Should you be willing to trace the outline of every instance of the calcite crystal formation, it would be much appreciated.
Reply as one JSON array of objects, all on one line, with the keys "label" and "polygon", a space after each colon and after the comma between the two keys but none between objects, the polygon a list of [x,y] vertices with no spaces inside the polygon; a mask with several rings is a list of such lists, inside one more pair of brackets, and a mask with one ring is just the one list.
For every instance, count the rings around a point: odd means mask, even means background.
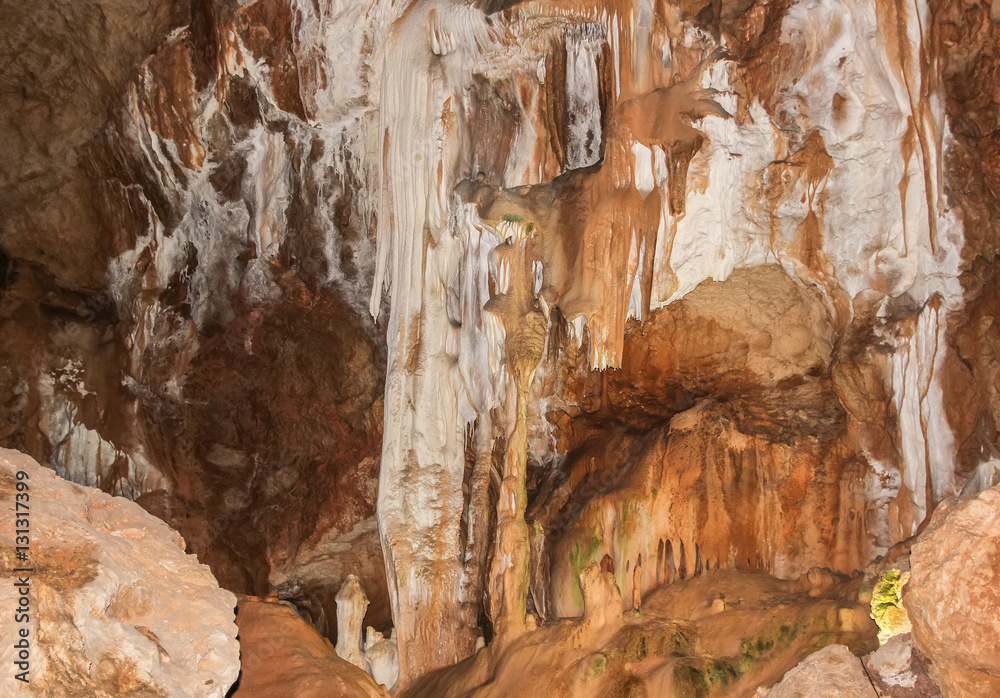
[{"label": "calcite crystal formation", "polygon": [[[0,451],[0,493],[6,515],[13,517],[17,481],[28,483],[29,554],[27,560],[15,561],[14,527],[6,522],[0,529],[0,553],[4,561],[0,601],[11,613],[4,613],[0,625],[5,639],[0,655],[6,669],[0,677],[0,691],[6,696],[108,697],[126,695],[223,698],[240,672],[240,651],[234,619],[235,595],[219,588],[210,570],[184,551],[184,542],[176,532],[129,501],[66,481],[22,454],[4,449]],[[14,679],[15,640],[21,628],[29,629],[29,684]],[[17,589],[13,586],[19,575],[28,577],[30,604],[27,623],[16,622]],[[33,571],[19,574],[10,570],[26,567]],[[19,472],[26,473],[27,479],[16,479]]]}]

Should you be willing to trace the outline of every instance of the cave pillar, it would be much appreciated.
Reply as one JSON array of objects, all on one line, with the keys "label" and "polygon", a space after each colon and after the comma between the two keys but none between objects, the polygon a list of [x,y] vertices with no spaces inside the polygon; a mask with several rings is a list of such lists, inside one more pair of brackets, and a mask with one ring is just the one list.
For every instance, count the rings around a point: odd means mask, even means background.
[{"label": "cave pillar", "polygon": [[454,0],[414,3],[393,25],[386,46],[380,97],[378,143],[380,148],[377,259],[371,310],[377,318],[384,288],[390,293],[383,440],[377,512],[398,649],[399,677],[396,689],[404,689],[422,674],[460,661],[474,652],[476,637],[476,585],[468,580],[466,541],[463,531],[466,432],[482,405],[470,378],[470,336],[475,326],[462,316],[462,308],[480,309],[461,293],[461,280],[480,278],[486,273],[460,274],[470,246],[456,231],[452,218],[455,184],[460,178],[467,151],[463,97],[471,59],[489,41],[483,11]]},{"label": "cave pillar", "polygon": [[525,519],[526,506],[527,424],[529,397],[532,378],[543,354],[547,329],[547,319],[534,303],[533,282],[533,260],[526,250],[526,230],[517,225],[513,244],[507,242],[496,251],[501,264],[510,269],[510,282],[504,292],[491,299],[486,308],[502,321],[505,331],[504,347],[507,366],[514,389],[514,413],[512,430],[507,438],[502,477],[497,505],[497,526],[495,548],[489,588],[496,638],[501,642],[509,641],[524,633],[527,597],[530,581],[530,546],[529,529]]}]

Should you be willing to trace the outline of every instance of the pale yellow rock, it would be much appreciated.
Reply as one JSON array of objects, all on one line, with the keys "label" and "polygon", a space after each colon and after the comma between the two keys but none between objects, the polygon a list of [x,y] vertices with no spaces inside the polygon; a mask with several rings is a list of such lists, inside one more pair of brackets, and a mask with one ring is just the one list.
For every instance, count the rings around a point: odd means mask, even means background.
[{"label": "pale yellow rock", "polygon": [[[13,674],[13,642],[4,642],[0,650],[0,696],[32,695],[65,698],[110,698],[124,694],[187,697],[223,698],[240,673],[240,658],[234,614],[236,599],[231,592],[219,588],[208,568],[186,553],[182,536],[132,502],[63,480],[22,453],[0,449],[0,508],[11,517],[16,495],[27,493],[30,510],[29,560],[14,563],[14,527],[7,522],[0,526],[0,556],[5,558],[4,571],[0,573],[0,609],[15,608],[14,567],[30,567],[30,623],[16,623],[13,613],[0,614],[0,634],[10,639],[22,628],[29,629],[31,692],[15,681]],[[28,490],[17,491],[17,482],[27,483]]]},{"label": "pale yellow rock", "polygon": [[338,656],[362,669],[366,668],[364,655],[362,649],[362,629],[369,602],[357,576],[350,574],[343,584],[336,597],[338,630],[336,650]]}]

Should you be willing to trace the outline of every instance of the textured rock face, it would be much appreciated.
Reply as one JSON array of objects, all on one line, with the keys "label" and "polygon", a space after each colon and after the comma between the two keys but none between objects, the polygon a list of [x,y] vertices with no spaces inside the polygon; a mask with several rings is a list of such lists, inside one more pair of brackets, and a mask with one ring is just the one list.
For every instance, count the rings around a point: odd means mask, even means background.
[{"label": "textured rock face", "polygon": [[253,598],[242,598],[239,603],[237,621],[239,627],[242,668],[239,685],[233,695],[237,698],[263,698],[275,696],[293,696],[305,698],[320,698],[326,696],[342,696],[346,698],[377,698],[389,695],[360,669],[337,656],[331,643],[286,605]]},{"label": "textured rock face", "polygon": [[910,615],[915,644],[931,661],[930,673],[946,696],[991,696],[1000,691],[1000,590],[997,583],[1000,566],[1000,489],[994,486],[975,497],[943,503],[914,545],[911,554],[911,577],[904,596],[904,603]]},{"label": "textured rock face", "polygon": [[480,640],[509,649],[558,616],[584,613],[579,573],[595,563],[617,586],[624,612],[658,588],[723,568],[828,579],[817,567],[850,573],[921,529],[940,502],[994,485],[1000,477],[1000,295],[995,262],[1000,236],[1000,53],[996,2],[849,0],[712,1],[208,0],[138,7],[128,0],[89,0],[11,9],[12,39],[0,43],[3,61],[0,154],[0,444],[21,448],[69,479],[129,497],[179,530],[226,589],[263,596],[275,590],[327,637],[337,636],[335,592],[354,573],[372,601],[365,620],[385,677],[398,658],[400,688],[471,655]]},{"label": "textured rock face", "polygon": [[[581,611],[575,576],[582,565],[609,557],[620,586],[631,592],[635,565],[645,567],[645,590],[722,567],[764,569],[782,578],[794,579],[814,567],[835,566],[849,572],[857,567],[867,551],[866,542],[849,524],[858,522],[865,504],[859,488],[852,491],[841,481],[859,478],[858,471],[844,463],[843,446],[810,436],[788,446],[788,434],[796,425],[786,423],[783,441],[751,427],[753,404],[731,402],[724,406],[709,404],[687,411],[637,447],[633,462],[617,473],[605,492],[594,495],[564,531],[556,528],[563,522],[556,517],[549,528],[539,522],[536,535],[544,538],[543,564],[549,569],[548,588],[542,580],[537,598],[551,600],[543,609],[558,617],[575,616]],[[812,424],[822,424],[821,414]],[[796,407],[808,410],[808,403]]]},{"label": "textured rock face", "polygon": [[[343,103],[356,95],[336,90],[323,114],[346,122],[321,128],[305,121],[317,108],[317,93],[300,99],[298,66],[292,54],[294,8],[282,3],[161,3],[152,9],[112,0],[74,4],[69,10],[47,3],[8,12],[18,38],[5,45],[5,93],[18,96],[4,102],[3,176],[2,285],[0,336],[3,445],[22,448],[73,481],[130,497],[179,530],[224,586],[237,592],[266,594],[272,587],[297,603],[326,634],[336,635],[334,594],[349,573],[362,575],[374,603],[369,622],[384,630],[391,624],[380,547],[372,532],[381,435],[385,339],[363,312],[374,271],[364,212],[351,201],[363,200],[366,172],[347,162],[345,126],[365,113]],[[345,22],[340,30],[348,39],[356,26]],[[302,72],[324,67],[304,60]]]},{"label": "textured rock face", "polygon": [[[631,590],[635,565],[645,567],[644,591],[718,567],[767,569],[781,578],[795,578],[814,567],[830,567],[849,572],[865,564],[871,551],[862,526],[866,505],[855,448],[846,429],[846,415],[826,375],[832,329],[818,294],[796,286],[777,266],[738,271],[727,282],[706,284],[652,316],[641,331],[627,336],[622,370],[608,373],[608,401],[625,420],[647,420],[658,411],[667,414],[702,394],[716,396],[678,414],[668,425],[651,429],[640,440],[621,435],[603,454],[588,449],[567,464],[568,477],[540,493],[534,510],[536,568],[548,571],[533,589],[536,606],[546,615],[573,616],[581,611],[576,577],[583,566],[609,556],[620,588]],[[745,294],[740,305],[732,301],[736,288]]]},{"label": "textured rock face", "polygon": [[875,698],[877,694],[871,684],[859,659],[852,654],[848,648],[842,645],[831,645],[811,655],[784,676],[781,682],[772,688],[766,695],[770,698],[803,698],[820,695],[835,698]]},{"label": "textured rock face", "polygon": [[[812,597],[801,594],[800,583],[779,581],[761,572],[722,571],[659,589],[644,599],[642,614],[621,613],[620,594],[610,574],[593,565],[580,573],[588,604],[583,619],[538,625],[510,643],[492,643],[468,661],[425,678],[403,695],[448,698],[471,695],[500,697],[521,694],[527,687],[541,695],[596,697],[623,695],[668,696],[699,695],[717,697],[758,695],[758,687],[772,685],[823,642],[841,642],[860,652],[872,647],[874,637],[863,607],[850,598],[856,595],[856,585],[832,584]],[[842,646],[857,672],[865,676],[857,659]]]},{"label": "textured rock face", "polygon": [[881,695],[890,698],[938,698],[941,694],[941,690],[928,674],[929,663],[920,650],[913,646],[912,636],[908,633],[893,636],[877,650],[863,659],[869,676]]},{"label": "textured rock face", "polygon": [[[853,569],[875,552],[913,534],[935,504],[968,481],[954,466],[955,442],[944,412],[941,372],[948,319],[962,306],[963,223],[946,201],[941,172],[948,132],[936,74],[920,56],[939,48],[925,16],[930,9],[831,2],[761,7],[754,12],[672,13],[662,8],[524,4],[488,21],[473,11],[420,3],[393,26],[380,106],[381,198],[377,276],[390,288],[389,364],[379,517],[398,609],[433,577],[446,584],[422,617],[406,615],[400,638],[404,674],[413,670],[406,645],[422,634],[421,624],[461,618],[477,580],[462,582],[454,548],[441,547],[430,560],[411,547],[432,529],[450,531],[459,518],[460,433],[472,421],[489,419],[503,428],[496,557],[489,589],[492,620],[520,632],[508,608],[524,605],[524,531],[518,528],[528,460],[520,450],[523,423],[541,473],[564,452],[574,462],[573,443],[553,454],[549,423],[614,406],[615,385],[601,386],[591,408],[587,381],[574,393],[558,356],[579,341],[587,344],[574,370],[627,366],[630,317],[654,325],[651,313],[685,299],[707,279],[730,280],[732,291],[718,293],[716,315],[731,315],[742,299],[734,270],[774,265],[818,296],[763,306],[758,323],[745,320],[728,336],[694,300],[701,363],[696,380],[679,374],[680,387],[755,399],[755,388],[774,386],[775,402],[804,417],[800,433],[819,432],[821,447],[807,437],[782,454],[787,436],[776,433],[761,445],[769,457],[755,467],[771,483],[788,481],[788,500],[823,503],[808,519],[803,545],[791,546],[771,524],[761,540],[730,543],[726,521],[714,518],[724,485],[684,516],[670,508],[674,486],[691,467],[652,476],[620,497],[639,493],[641,515],[662,481],[671,485],[654,517],[663,528],[658,538],[620,551],[617,530],[626,502],[597,502],[618,480],[577,490],[582,475],[569,474],[571,494],[554,505],[572,522],[582,521],[550,559],[534,560],[533,595],[542,596],[552,570],[557,612],[580,612],[570,600],[579,566],[609,553],[623,587],[640,553],[646,562],[671,540],[696,569],[700,547],[715,546],[705,562],[764,565],[792,575],[814,564]],[[683,391],[659,405],[655,365],[650,386],[631,386],[633,413],[669,417],[694,403]],[[519,92],[502,117],[482,105],[483,82],[497,92],[513,84]],[[774,503],[721,508],[742,530]],[[821,419],[795,402],[821,393],[826,379],[833,390]],[[515,123],[514,135],[482,139],[484,124]],[[484,243],[494,248],[494,273],[487,280],[480,259]],[[440,513],[414,522],[405,514],[434,502]],[[839,430],[846,434],[827,462],[816,461]],[[774,343],[763,325],[785,321],[788,332]],[[719,475],[722,485],[748,469],[740,462]],[[456,636],[443,644],[467,653],[468,638]],[[497,450],[477,437],[476,460]],[[718,365],[713,362],[713,330],[719,335]],[[487,391],[472,376],[493,378]],[[624,464],[602,454],[611,471]],[[496,284],[483,306],[485,281]],[[726,450],[743,452],[737,435]],[[411,40],[427,33],[430,46]]]},{"label": "textured rock face", "polygon": [[0,142],[0,200],[6,213],[0,230],[5,256],[35,266],[40,275],[54,281],[56,286],[72,290],[99,291],[106,286],[108,256],[112,242],[110,236],[86,234],[101,229],[95,200],[100,186],[88,173],[87,146],[106,120],[108,106],[118,99],[138,67],[172,30],[190,21],[189,4],[171,1],[151,4],[130,0],[87,0],[69,5],[44,0],[29,7],[5,3],[6,31],[4,54],[8,68],[0,80],[0,90],[6,96],[0,109],[3,137]]},{"label": "textured rock face", "polygon": [[[30,691],[8,671],[0,679],[3,695],[88,696],[152,695],[224,697],[240,672],[240,653],[233,616],[235,596],[219,588],[209,569],[184,552],[184,542],[178,534],[131,502],[64,481],[22,454],[0,450],[0,496],[12,511],[18,470],[28,473],[31,541],[28,565],[34,570],[30,575]],[[5,570],[0,599],[8,608],[15,608],[17,592],[10,569],[25,565],[14,561],[13,527],[4,525],[2,542]],[[4,636],[12,639],[23,624],[15,624],[13,613],[4,615]],[[9,641],[0,653],[5,664],[12,667],[14,651]]]}]

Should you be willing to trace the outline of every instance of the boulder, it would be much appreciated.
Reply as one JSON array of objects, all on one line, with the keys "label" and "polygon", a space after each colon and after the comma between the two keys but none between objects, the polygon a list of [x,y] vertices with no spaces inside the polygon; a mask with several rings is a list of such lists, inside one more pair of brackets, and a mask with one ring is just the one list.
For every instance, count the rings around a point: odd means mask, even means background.
[{"label": "boulder", "polygon": [[904,592],[903,602],[910,615],[916,647],[931,661],[930,674],[940,687],[944,696],[983,697],[1000,695],[1000,485],[972,497],[949,499],[939,505],[927,527],[914,544],[911,553],[911,578]]},{"label": "boulder", "polygon": [[892,636],[874,652],[864,657],[863,661],[870,677],[883,698],[940,698],[942,692],[928,675],[928,661],[913,645],[912,636],[907,633]]},{"label": "boulder", "polygon": [[831,645],[810,655],[787,673],[782,680],[767,693],[768,698],[810,698],[821,695],[825,698],[876,698],[877,694],[867,676],[860,660],[844,645]]},{"label": "boulder", "polygon": [[[129,695],[222,698],[238,676],[240,661],[234,618],[235,596],[219,587],[209,569],[185,551],[185,542],[178,533],[130,501],[64,480],[21,453],[4,449],[0,453],[0,506],[6,519],[0,527],[0,555],[5,561],[0,577],[0,636],[10,639],[27,633],[30,689],[17,681],[11,668],[18,649],[6,640],[0,648],[0,694],[95,698]],[[28,529],[27,559],[20,558],[14,531]],[[17,500],[27,508],[26,525],[13,519]],[[15,606],[26,610],[27,620],[13,613]],[[28,589],[26,604],[19,591]]]}]

